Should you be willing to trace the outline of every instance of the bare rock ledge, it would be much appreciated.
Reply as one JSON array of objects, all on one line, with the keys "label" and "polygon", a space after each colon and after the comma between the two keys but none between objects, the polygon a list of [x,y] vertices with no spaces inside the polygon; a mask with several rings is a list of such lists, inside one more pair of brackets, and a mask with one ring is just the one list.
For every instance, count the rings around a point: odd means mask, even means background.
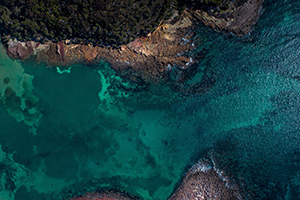
[{"label": "bare rock ledge", "polygon": [[83,63],[94,63],[103,60],[108,61],[113,69],[120,70],[128,69],[134,72],[135,76],[139,76],[146,80],[160,79],[167,73],[171,71],[174,66],[180,67],[183,70],[188,68],[197,62],[197,58],[186,57],[186,53],[194,49],[193,37],[194,35],[193,29],[195,24],[200,21],[206,25],[216,30],[234,34],[241,36],[248,34],[257,21],[262,9],[263,0],[233,0],[226,11],[220,11],[212,10],[208,11],[198,10],[185,10],[181,16],[177,16],[163,23],[152,33],[145,37],[138,38],[126,45],[122,45],[120,49],[116,49],[105,47],[94,46],[90,44],[70,44],[70,40],[61,41],[57,43],[49,42],[42,43],[34,41],[21,41],[10,39],[5,45],[8,54],[11,58],[25,60],[34,55],[38,62],[45,62],[50,66],[63,66],[68,67],[74,64]]}]

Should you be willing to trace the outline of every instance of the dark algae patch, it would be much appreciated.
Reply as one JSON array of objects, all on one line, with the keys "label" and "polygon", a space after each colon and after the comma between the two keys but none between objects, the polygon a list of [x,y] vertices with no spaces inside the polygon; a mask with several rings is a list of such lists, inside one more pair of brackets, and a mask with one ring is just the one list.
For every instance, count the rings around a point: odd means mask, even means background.
[{"label": "dark algae patch", "polygon": [[5,84],[8,84],[10,81],[11,80],[7,77],[6,76],[3,80],[4,85]]}]

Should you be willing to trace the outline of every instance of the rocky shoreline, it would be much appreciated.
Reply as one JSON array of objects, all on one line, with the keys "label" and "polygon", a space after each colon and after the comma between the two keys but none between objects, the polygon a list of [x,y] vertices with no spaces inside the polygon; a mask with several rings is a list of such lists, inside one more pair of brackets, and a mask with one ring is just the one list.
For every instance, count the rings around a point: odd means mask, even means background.
[{"label": "rocky shoreline", "polygon": [[200,10],[196,10],[192,11],[192,15],[196,18],[200,19],[203,24],[214,29],[214,30],[221,31],[225,33],[230,33],[234,34],[238,36],[244,36],[250,33],[257,21],[262,11],[262,4],[264,0],[234,0],[230,5],[229,3],[229,8],[225,11],[218,11],[210,10],[206,11]]},{"label": "rocky shoreline", "polygon": [[184,14],[159,26],[154,32],[145,37],[138,38],[126,45],[122,45],[119,49],[108,47],[104,47],[94,46],[90,44],[71,44],[69,40],[62,41],[58,43],[48,42],[43,43],[32,41],[23,42],[10,39],[5,46],[8,54],[11,58],[25,60],[34,55],[37,62],[45,62],[50,66],[63,66],[68,67],[75,64],[83,63],[87,64],[91,63],[95,63],[102,60],[109,62],[112,68],[118,71],[126,69],[130,69],[146,80],[151,79],[161,78],[163,73],[171,70],[172,66],[181,66],[183,69],[195,62],[190,58],[183,56],[183,54],[193,49],[192,38],[194,33],[191,29],[193,24],[190,16],[186,11]]},{"label": "rocky shoreline", "polygon": [[[240,200],[247,199],[246,195],[242,193],[240,188],[238,184],[219,167],[218,162],[214,157],[213,152],[210,152],[207,157],[201,159],[190,168],[183,179],[181,183],[169,199],[170,200],[194,200],[199,199],[214,200],[218,199],[229,200]],[[70,199],[68,200],[132,200],[136,200],[140,198],[134,197],[128,194],[114,190],[109,191],[104,191],[91,193],[87,193],[81,196]]]},{"label": "rocky shoreline", "polygon": [[[44,43],[33,41],[20,41],[11,39],[3,45],[6,47],[7,53],[11,58],[25,60],[34,56],[37,62],[45,62],[49,66],[63,66],[68,67],[75,64],[83,63],[87,64],[92,63],[96,63],[102,60],[109,62],[112,68],[118,71],[131,71],[129,78],[140,77],[146,81],[162,79],[175,67],[185,70],[191,67],[197,60],[201,56],[197,55],[191,57],[186,54],[194,49],[194,34],[193,30],[196,24],[200,21],[206,25],[216,30],[234,34],[241,36],[248,34],[257,21],[262,9],[263,0],[235,0],[230,3],[229,8],[225,11],[211,10],[207,11],[199,10],[185,10],[181,16],[177,14],[171,19],[163,23],[153,32],[146,37],[138,38],[126,45],[121,45],[119,49],[108,47],[93,46],[92,44],[72,44],[69,39],[56,43],[48,41]],[[131,77],[132,73],[135,77]]]},{"label": "rocky shoreline", "polygon": [[241,200],[245,199],[238,186],[233,179],[226,175],[226,173],[219,168],[217,162],[214,157],[212,152],[208,158],[200,159],[186,174],[180,185],[174,193],[168,200],[174,200],[191,199],[189,200],[202,199],[211,200],[216,199]]},{"label": "rocky shoreline", "polygon": [[[173,66],[179,66],[184,70],[190,68],[196,61],[196,59],[183,56],[183,54],[194,49],[192,28],[199,21],[215,30],[242,36],[249,34],[257,21],[261,13],[263,0],[234,0],[226,12],[220,12],[196,10],[185,11],[180,18],[176,18],[158,27],[156,31],[147,37],[137,39],[133,42],[121,47],[121,50],[106,50],[107,54],[113,58],[106,58],[114,69],[119,70],[130,68],[142,72],[144,77],[149,75],[153,78],[158,77],[165,72],[171,71]],[[199,160],[186,174],[179,186],[168,200],[174,200],[189,199],[187,200],[202,199],[247,199],[240,189],[238,184],[222,171],[218,167],[216,161],[211,153],[209,157]],[[118,200],[127,199],[127,197],[121,197],[116,193],[117,196],[101,197],[93,195],[87,194],[78,199],[114,199]],[[88,50],[82,55],[92,55],[91,59],[85,58],[85,61],[93,61],[99,58],[97,52],[93,53],[86,53],[94,50]],[[65,51],[67,57],[69,51]]]},{"label": "rocky shoreline", "polygon": [[[64,66],[67,68],[72,65],[81,63],[90,64],[96,63],[104,60],[110,63],[111,67],[117,71],[126,72],[130,71],[129,78],[133,80],[138,77],[146,81],[157,80],[163,80],[168,73],[172,71],[174,67],[188,71],[197,61],[201,56],[190,56],[187,54],[195,49],[195,34],[193,30],[196,24],[201,22],[215,30],[242,36],[249,34],[261,14],[263,0],[233,0],[226,11],[210,10],[206,11],[200,10],[185,10],[182,15],[178,15],[160,25],[157,29],[146,37],[138,38],[131,42],[118,48],[94,46],[91,44],[72,44],[70,40],[66,40],[55,43],[50,41],[43,43],[36,41],[21,41],[10,39],[4,45],[9,56],[14,59],[26,60],[33,57],[39,62],[44,62],[49,66]],[[214,163],[213,159],[202,159],[191,168],[187,173],[181,184],[169,200],[190,199],[243,199],[243,195],[240,192],[237,184],[228,177],[219,171]],[[133,198],[125,196],[118,192],[108,192],[104,193],[89,193],[83,196],[74,198],[73,200],[96,199],[133,199]]]}]

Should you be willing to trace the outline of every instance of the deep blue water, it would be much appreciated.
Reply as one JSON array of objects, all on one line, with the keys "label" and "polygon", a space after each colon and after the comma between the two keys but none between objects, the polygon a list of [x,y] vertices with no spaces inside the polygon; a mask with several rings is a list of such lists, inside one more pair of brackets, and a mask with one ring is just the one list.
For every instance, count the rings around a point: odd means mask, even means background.
[{"label": "deep blue water", "polygon": [[[122,190],[145,199],[167,199],[172,193],[189,167],[199,159],[211,152],[220,163],[220,168],[230,174],[243,189],[255,199],[300,199],[300,50],[300,1],[295,0],[275,1],[268,0],[264,4],[264,11],[251,34],[243,38],[217,33],[199,25],[196,31],[200,42],[196,50],[204,50],[205,56],[198,64],[197,74],[188,80],[189,85],[199,83],[203,77],[211,77],[216,81],[212,89],[200,94],[181,94],[164,85],[143,86],[134,84],[117,76],[107,63],[102,63],[92,69],[81,65],[73,66],[70,71],[60,74],[56,68],[47,68],[43,65],[28,61],[22,63],[9,60],[2,48],[0,54],[0,146],[0,199],[8,200],[12,199],[21,200],[64,199],[90,191],[113,188]],[[7,76],[10,80],[7,85],[2,82]]]}]

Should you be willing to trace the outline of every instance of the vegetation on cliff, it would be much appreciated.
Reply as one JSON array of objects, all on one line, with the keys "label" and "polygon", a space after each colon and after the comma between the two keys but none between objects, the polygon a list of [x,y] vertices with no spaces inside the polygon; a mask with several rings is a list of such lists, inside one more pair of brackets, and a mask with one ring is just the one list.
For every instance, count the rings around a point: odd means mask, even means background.
[{"label": "vegetation on cliff", "polygon": [[164,20],[172,16],[175,11],[181,11],[185,8],[192,7],[200,7],[205,8],[219,5],[223,7],[228,4],[228,0],[134,0],[6,0],[0,2],[0,29],[2,37],[5,40],[8,36],[20,40],[38,40],[49,39],[55,41],[60,41],[66,39],[73,39],[73,42],[79,42],[83,41],[104,46],[111,46],[116,47],[122,44],[125,44],[137,37],[144,36],[151,32]]}]

